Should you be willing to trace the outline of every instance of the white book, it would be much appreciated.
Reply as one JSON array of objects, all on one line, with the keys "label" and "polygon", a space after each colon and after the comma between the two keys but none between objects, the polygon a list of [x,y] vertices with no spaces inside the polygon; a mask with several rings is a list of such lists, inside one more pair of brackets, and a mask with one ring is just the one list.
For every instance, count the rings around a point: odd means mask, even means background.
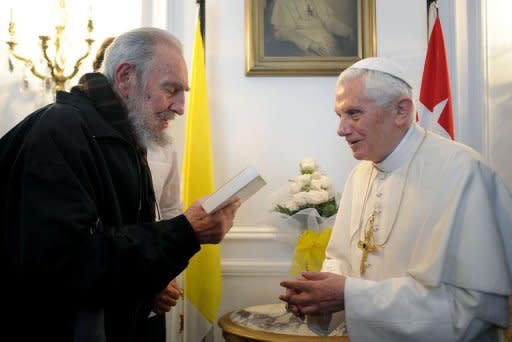
[{"label": "white book", "polygon": [[246,200],[263,187],[266,183],[264,179],[259,174],[257,170],[252,167],[248,167],[242,171],[222,186],[202,203],[204,210],[209,214],[213,213],[226,205],[234,198],[240,198],[242,202]]}]

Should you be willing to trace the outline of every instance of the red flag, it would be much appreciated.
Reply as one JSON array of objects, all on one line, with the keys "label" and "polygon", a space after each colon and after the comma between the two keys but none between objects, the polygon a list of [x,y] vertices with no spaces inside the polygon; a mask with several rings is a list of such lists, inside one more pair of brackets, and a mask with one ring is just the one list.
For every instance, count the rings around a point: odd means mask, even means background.
[{"label": "red flag", "polygon": [[424,67],[420,94],[419,115],[419,124],[423,127],[449,138],[454,139],[453,115],[451,94],[448,68],[444,40],[439,15],[436,15],[435,21],[429,41]]}]

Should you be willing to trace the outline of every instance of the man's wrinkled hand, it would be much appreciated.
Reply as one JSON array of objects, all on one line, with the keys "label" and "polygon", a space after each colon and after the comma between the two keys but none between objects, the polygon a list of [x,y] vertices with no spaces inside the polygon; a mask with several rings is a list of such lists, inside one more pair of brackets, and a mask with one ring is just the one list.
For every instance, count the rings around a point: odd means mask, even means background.
[{"label": "man's wrinkled hand", "polygon": [[219,243],[224,237],[233,225],[234,218],[237,210],[241,204],[241,199],[235,199],[226,205],[226,206],[212,214],[207,214],[202,207],[202,200],[196,201],[185,211],[184,215],[191,224],[198,239],[201,244],[212,244]]},{"label": "man's wrinkled hand", "polygon": [[162,314],[171,310],[172,307],[175,306],[179,297],[183,295],[183,291],[179,287],[175,279],[174,279],[170,281],[166,288],[157,295],[154,302],[153,311],[157,314]]},{"label": "man's wrinkled hand", "polygon": [[326,272],[302,272],[300,279],[292,280],[284,280],[279,284],[286,289],[285,293],[279,296],[280,300],[285,301],[294,314],[298,313],[303,315],[325,313],[330,313],[344,310],[344,306],[345,276]]}]

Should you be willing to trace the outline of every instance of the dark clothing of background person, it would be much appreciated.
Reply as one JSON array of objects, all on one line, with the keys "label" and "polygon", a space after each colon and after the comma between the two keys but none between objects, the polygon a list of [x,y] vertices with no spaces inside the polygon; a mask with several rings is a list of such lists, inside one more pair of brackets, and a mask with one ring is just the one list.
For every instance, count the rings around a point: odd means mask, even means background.
[{"label": "dark clothing of background person", "polygon": [[174,219],[152,223],[151,203],[152,185],[147,180],[147,172],[125,110],[101,74],[89,74],[69,93],[59,92],[55,103],[34,112],[0,139],[0,208],[2,287],[0,306],[4,317],[0,336],[12,336],[19,341],[72,341],[77,318],[80,312],[96,312],[103,309],[105,334],[108,341],[135,341],[138,331],[148,317],[154,298],[169,282],[185,268],[189,260],[200,248],[199,242],[188,220],[182,214]]}]

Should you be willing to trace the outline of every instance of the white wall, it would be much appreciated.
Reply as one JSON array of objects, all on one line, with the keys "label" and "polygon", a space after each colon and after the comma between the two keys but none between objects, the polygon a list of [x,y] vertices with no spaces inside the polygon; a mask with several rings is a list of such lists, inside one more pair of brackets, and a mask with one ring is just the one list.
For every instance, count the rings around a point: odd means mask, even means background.
[{"label": "white wall", "polygon": [[510,66],[512,62],[512,23],[506,15],[512,11],[512,2],[504,0],[484,0],[478,1],[455,0],[451,1],[439,1],[441,18],[443,26],[451,76],[452,92],[454,99],[454,110],[456,117],[456,140],[476,148],[504,180],[509,189],[512,189],[512,159],[509,152],[512,148],[512,120],[510,114],[512,110],[512,70]]},{"label": "white wall", "polygon": [[512,36],[512,22],[508,14],[512,12],[512,3],[508,0],[485,1],[486,26],[487,28],[485,37],[487,44],[486,54],[488,63],[486,69],[488,77],[487,90],[488,105],[487,109],[488,117],[487,155],[491,164],[504,179],[507,186],[512,190],[512,159],[511,155],[512,143]]}]

